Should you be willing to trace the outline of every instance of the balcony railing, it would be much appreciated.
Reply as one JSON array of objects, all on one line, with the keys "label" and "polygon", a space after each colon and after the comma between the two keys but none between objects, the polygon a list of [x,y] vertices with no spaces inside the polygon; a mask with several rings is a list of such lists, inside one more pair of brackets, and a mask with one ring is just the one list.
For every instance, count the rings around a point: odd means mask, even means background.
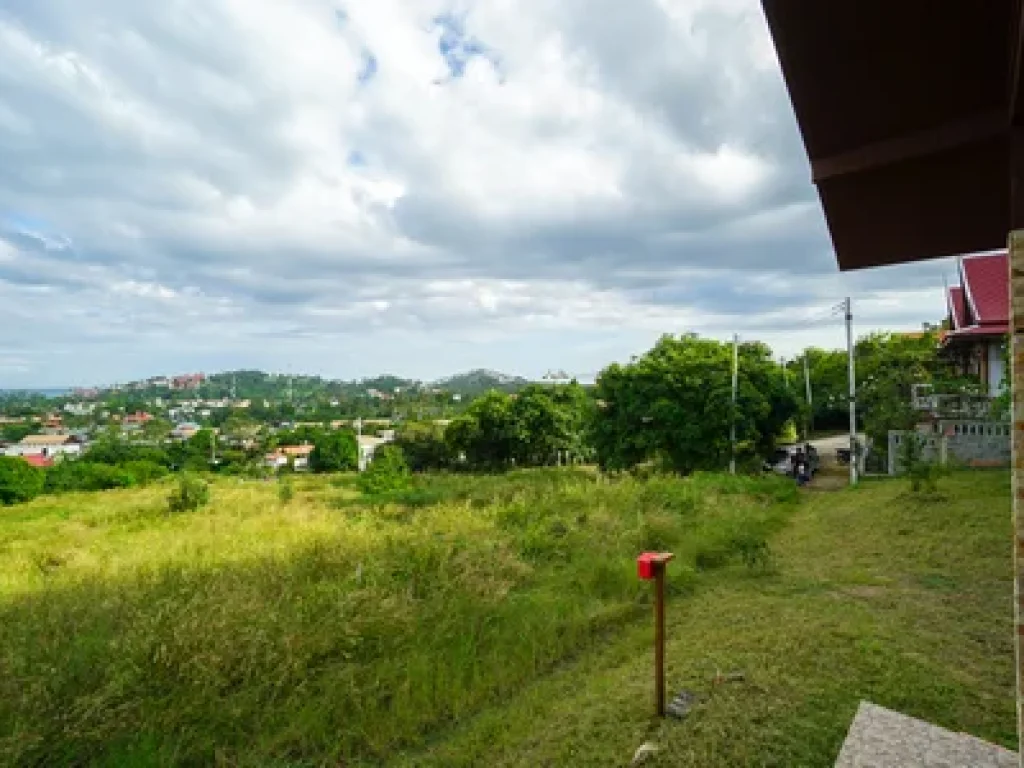
[{"label": "balcony railing", "polygon": [[982,419],[988,417],[991,410],[992,400],[988,395],[978,394],[940,394],[923,391],[915,391],[912,397],[912,407],[916,410],[929,413],[935,416],[946,417]]}]

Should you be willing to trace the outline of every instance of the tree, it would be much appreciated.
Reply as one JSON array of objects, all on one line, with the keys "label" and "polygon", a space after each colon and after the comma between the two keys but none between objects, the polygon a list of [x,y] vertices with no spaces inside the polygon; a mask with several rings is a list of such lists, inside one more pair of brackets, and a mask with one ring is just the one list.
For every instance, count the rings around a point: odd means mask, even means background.
[{"label": "tree", "polygon": [[571,415],[568,408],[555,400],[551,389],[537,385],[530,385],[521,391],[512,404],[510,415],[515,424],[516,443],[513,449],[513,454],[517,464],[524,466],[546,465],[554,463],[558,452],[567,450],[571,441]]},{"label": "tree", "polygon": [[401,425],[396,436],[395,443],[403,453],[412,472],[420,472],[442,469],[451,463],[452,453],[444,438],[444,431],[436,426],[428,423],[409,422]]},{"label": "tree", "polygon": [[912,404],[913,385],[923,383],[936,383],[944,392],[952,392],[971,385],[951,375],[948,364],[939,358],[937,337],[932,332],[917,336],[879,333],[866,336],[858,340],[856,347],[857,381],[857,406],[863,428],[880,460],[884,460],[887,452],[889,430],[912,430],[921,417]]},{"label": "tree", "polygon": [[724,468],[731,454],[730,429],[735,420],[737,437],[749,454],[771,448],[783,425],[797,413],[797,402],[791,390],[786,387],[782,371],[771,358],[770,350],[762,344],[745,344],[740,350],[738,407],[733,408],[731,386],[732,346],[690,334],[681,337],[663,336],[651,351],[625,365],[613,364],[600,373],[595,393],[599,403],[594,416],[593,439],[599,462],[604,468],[625,470],[652,459],[679,473]]},{"label": "tree", "polygon": [[314,444],[309,460],[312,470],[319,473],[348,471],[355,470],[358,466],[358,444],[355,434],[346,430],[320,433]]},{"label": "tree", "polygon": [[177,486],[168,498],[168,510],[173,514],[195,511],[209,503],[210,495],[209,485],[199,478],[193,476],[186,472],[180,476]]},{"label": "tree", "polygon": [[464,455],[468,464],[479,468],[496,469],[508,466],[520,451],[521,427],[513,410],[513,401],[508,394],[492,391],[474,401],[463,415],[453,420],[446,430],[445,439],[454,455]]},{"label": "tree", "polygon": [[0,437],[11,442],[17,442],[21,440],[26,436],[33,433],[36,429],[35,425],[28,423],[14,423],[0,426]]},{"label": "tree", "polygon": [[0,457],[0,504],[9,505],[29,501],[42,493],[44,486],[44,473],[19,457]]},{"label": "tree", "polygon": [[357,481],[360,489],[364,494],[371,496],[377,496],[406,489],[410,482],[410,472],[401,449],[395,445],[383,445],[376,450],[373,460],[364,472],[360,474]]}]

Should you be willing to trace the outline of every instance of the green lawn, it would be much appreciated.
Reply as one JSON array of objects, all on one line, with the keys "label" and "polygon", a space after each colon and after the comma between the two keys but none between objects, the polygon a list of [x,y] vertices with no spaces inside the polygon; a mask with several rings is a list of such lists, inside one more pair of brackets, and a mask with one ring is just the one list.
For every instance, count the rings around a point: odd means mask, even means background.
[{"label": "green lawn", "polygon": [[[661,748],[653,766],[830,766],[861,698],[1014,747],[1009,482],[1005,472],[960,473],[942,481],[943,500],[914,499],[901,482],[870,482],[855,490],[808,493],[797,503],[790,483],[699,476],[688,480],[600,481],[591,474],[562,471],[479,478],[433,477],[387,504],[361,500],[348,479],[299,478],[294,501],[282,505],[272,483],[221,481],[214,487],[211,507],[182,517],[165,514],[167,487],[47,498],[0,511],[0,765],[207,765],[622,765],[648,739]],[[670,693],[685,688],[706,697],[686,721],[652,720],[650,589],[635,579],[633,557],[642,548],[665,548],[680,553],[670,567],[668,675]],[[711,685],[716,672],[744,671],[745,681]],[[771,563],[759,558],[770,541]]]},{"label": "green lawn", "polygon": [[[651,632],[648,626],[632,627],[608,645],[532,685],[502,707],[493,707],[455,733],[443,735],[429,750],[404,757],[407,765],[625,765],[638,745],[651,740],[661,748],[652,766],[829,766],[833,762],[861,698],[1015,749],[1010,542],[1010,493],[1008,475],[1001,472],[959,473],[943,482],[944,501],[910,498],[904,482],[867,482],[856,490],[811,494],[774,545],[780,572],[773,579],[753,578],[739,570],[712,575],[693,596],[672,602],[667,653],[669,693],[687,689],[706,697],[686,721],[651,719]],[[745,681],[711,685],[716,672],[744,671]]]}]

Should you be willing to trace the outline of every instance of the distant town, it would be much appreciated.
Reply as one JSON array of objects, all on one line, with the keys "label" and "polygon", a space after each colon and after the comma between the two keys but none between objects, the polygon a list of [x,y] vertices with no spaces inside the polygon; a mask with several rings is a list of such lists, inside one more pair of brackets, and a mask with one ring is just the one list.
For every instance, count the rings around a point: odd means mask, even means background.
[{"label": "distant town", "polygon": [[[48,468],[63,458],[81,455],[98,439],[115,437],[138,447],[188,443],[205,429],[214,437],[208,448],[211,461],[229,463],[259,453],[264,467],[275,470],[287,467],[300,471],[307,468],[315,430],[349,428],[358,433],[360,464],[367,464],[378,445],[394,440],[394,424],[409,419],[444,427],[476,397],[493,389],[511,394],[530,384],[527,379],[486,370],[476,370],[429,383],[388,375],[355,381],[330,380],[319,377],[244,370],[207,375],[200,372],[161,375],[108,387],[79,387],[61,391],[0,391],[0,455],[19,456],[38,468]],[[556,381],[566,374],[553,373],[544,377]]]}]

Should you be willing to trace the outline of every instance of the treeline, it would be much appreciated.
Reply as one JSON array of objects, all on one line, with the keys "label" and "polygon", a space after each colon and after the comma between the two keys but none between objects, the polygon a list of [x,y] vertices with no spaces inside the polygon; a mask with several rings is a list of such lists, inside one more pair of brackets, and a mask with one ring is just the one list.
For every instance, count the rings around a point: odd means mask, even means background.
[{"label": "treeline", "polygon": [[[115,433],[108,434],[93,442],[82,456],[63,460],[45,469],[32,466],[20,458],[0,456],[0,504],[20,503],[44,494],[107,490],[143,486],[174,473],[207,473],[254,478],[267,477],[271,471],[264,462],[265,452],[279,445],[296,445],[307,443],[313,446],[309,459],[309,469],[319,473],[353,471],[358,467],[358,447],[355,434],[348,430],[330,430],[304,427],[292,432],[282,432],[248,450],[214,447],[215,434],[210,430],[201,430],[188,440],[164,445],[151,445],[129,440]],[[282,470],[291,471],[290,464]]]},{"label": "treeline", "polygon": [[625,365],[611,365],[600,374],[596,386],[588,390],[576,383],[565,385],[532,385],[514,395],[492,392],[480,398],[443,430],[424,425],[409,425],[398,430],[398,441],[413,471],[447,468],[493,470],[516,466],[542,466],[577,461],[595,462],[607,470],[623,470],[649,463],[683,474],[702,469],[723,469],[731,457],[730,428],[736,424],[738,459],[754,465],[763,453],[771,449],[787,423],[799,413],[799,402],[767,346],[755,343],[741,345],[739,357],[739,394],[735,407],[732,402],[732,345],[692,335],[677,337],[664,336],[651,351]]},{"label": "treeline", "polygon": [[[780,366],[767,345],[749,342],[738,346],[737,401],[732,398],[732,345],[692,335],[662,337],[649,352],[626,363],[607,366],[593,387],[531,384],[515,394],[490,390],[443,427],[432,421],[400,421],[394,446],[412,471],[499,471],[510,468],[594,462],[604,470],[619,471],[646,465],[681,474],[724,469],[734,456],[731,432],[736,430],[735,458],[742,469],[755,470],[783,433],[794,426],[845,429],[849,421],[846,353],[809,349],[805,353],[813,398],[807,400],[802,357]],[[321,472],[351,471],[358,466],[358,444],[352,431],[309,426],[270,434],[250,414],[234,414],[224,426],[256,437],[248,449],[218,445],[213,431],[206,428],[187,441],[169,444],[132,442],[112,431],[93,443],[82,458],[63,462],[44,472],[16,459],[0,459],[0,503],[23,499],[39,493],[111,488],[145,484],[174,471],[194,471],[256,476],[268,474],[263,455],[281,445],[311,444],[310,469]],[[935,334],[874,334],[857,343],[859,425],[881,450],[890,429],[912,428],[918,417],[910,402],[914,383],[931,383],[944,392],[972,391],[978,382],[955,377],[941,356]]]}]

